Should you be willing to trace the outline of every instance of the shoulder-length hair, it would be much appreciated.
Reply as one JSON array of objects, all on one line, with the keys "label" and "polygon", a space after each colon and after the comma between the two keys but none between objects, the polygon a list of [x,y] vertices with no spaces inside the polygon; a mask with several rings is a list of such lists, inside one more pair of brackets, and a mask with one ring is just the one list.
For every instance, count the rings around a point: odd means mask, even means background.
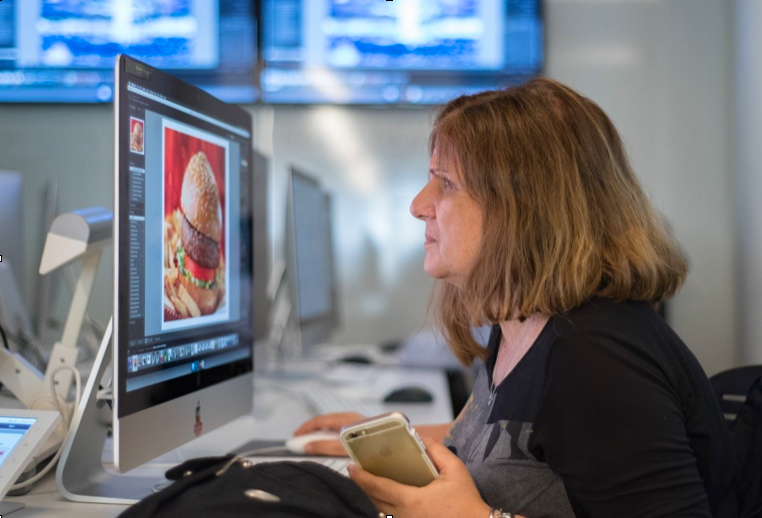
[{"label": "shoulder-length hair", "polygon": [[463,285],[458,287],[445,282],[438,282],[438,325],[460,361],[467,364],[487,353],[471,336],[471,324],[495,323],[514,318],[525,318],[537,311],[552,315],[569,311],[597,295],[619,301],[647,301],[654,304],[678,291],[688,271],[680,248],[662,218],[654,210],[635,175],[621,139],[611,120],[597,104],[557,81],[539,77],[521,86],[460,97],[447,104],[436,117],[429,143],[431,155],[436,150],[441,163],[455,164],[466,192],[479,203],[483,211],[484,228],[480,248]]}]

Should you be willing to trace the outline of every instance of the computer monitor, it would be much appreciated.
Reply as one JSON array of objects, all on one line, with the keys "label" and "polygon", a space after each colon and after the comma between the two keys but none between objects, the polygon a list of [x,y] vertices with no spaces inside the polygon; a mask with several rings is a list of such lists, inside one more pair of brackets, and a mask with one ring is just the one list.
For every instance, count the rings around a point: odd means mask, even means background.
[{"label": "computer monitor", "polygon": [[256,85],[257,49],[257,25],[253,0],[170,0],[156,1],[134,0],[102,1],[58,0],[5,0],[0,3],[0,102],[27,102],[88,103],[111,102],[114,91],[113,63],[117,54],[128,54],[163,70],[169,70],[195,85],[228,102],[248,103],[256,101],[259,95]]},{"label": "computer monitor", "polygon": [[250,114],[241,108],[223,103],[200,89],[127,56],[119,56],[116,66],[115,131],[116,150],[114,240],[115,251],[114,288],[114,463],[118,472],[128,471],[252,410],[253,388],[251,273],[251,213],[249,190],[252,142]]},{"label": "computer monitor", "polygon": [[457,96],[522,83],[542,71],[545,51],[542,0],[262,0],[260,31],[262,52],[260,82],[263,101],[267,103],[416,104],[444,103]]},{"label": "computer monitor", "polygon": [[32,335],[32,328],[23,297],[23,288],[25,276],[24,245],[24,229],[22,213],[23,202],[22,191],[23,183],[21,173],[0,170],[0,325],[6,334],[19,340],[28,340]]},{"label": "computer monitor", "polygon": [[0,254],[4,260],[12,263],[17,279],[20,283],[24,278],[23,272],[24,264],[24,237],[22,211],[23,204],[22,191],[23,185],[22,174],[15,172],[0,170]]},{"label": "computer monitor", "polygon": [[308,354],[310,347],[327,339],[338,324],[337,290],[333,250],[331,196],[321,188],[317,180],[291,166],[290,173],[287,206],[287,262],[286,271],[290,295],[292,320],[298,329],[301,354]]}]

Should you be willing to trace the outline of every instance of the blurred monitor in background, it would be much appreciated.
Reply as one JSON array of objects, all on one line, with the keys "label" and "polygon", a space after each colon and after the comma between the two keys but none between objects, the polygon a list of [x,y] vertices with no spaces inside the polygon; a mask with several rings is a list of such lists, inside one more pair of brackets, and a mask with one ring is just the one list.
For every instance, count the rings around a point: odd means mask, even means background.
[{"label": "blurred monitor in background", "polygon": [[291,320],[299,329],[301,353],[308,356],[313,345],[325,342],[338,325],[337,283],[336,279],[333,249],[331,198],[313,177],[291,167],[290,172],[286,222],[286,252],[287,261],[286,272],[291,304]]},{"label": "blurred monitor in background", "polygon": [[229,102],[246,103],[256,101],[256,25],[253,0],[172,0],[150,1],[134,0],[100,1],[62,0],[3,0],[0,4],[0,102],[110,102],[113,97],[113,67],[116,54],[128,54],[164,70],[169,71]]},{"label": "blurred monitor in background", "polygon": [[[25,261],[23,252],[24,238],[24,229],[22,213],[22,177],[19,173],[0,170],[0,325],[6,333],[6,337],[18,342],[18,339],[27,339],[33,335],[26,305],[22,297]],[[0,340],[0,347],[6,345]]]},{"label": "blurred monitor in background", "polygon": [[12,263],[17,281],[20,285],[23,277],[21,270],[24,264],[23,253],[24,236],[22,212],[22,177],[19,173],[0,170],[0,254],[5,262]]},{"label": "blurred monitor in background", "polygon": [[254,308],[254,340],[265,340],[269,334],[269,321],[271,306],[271,302],[267,292],[267,288],[271,273],[269,226],[269,159],[255,150],[252,155],[252,168],[253,180],[250,185],[252,191],[251,198],[253,217],[253,271],[253,290],[252,301]]},{"label": "blurred monitor in background", "polygon": [[273,103],[348,103],[371,104],[396,103],[443,103],[463,93],[471,93],[522,82],[541,71],[544,57],[544,35],[541,0],[412,0],[394,1],[362,0],[262,0],[262,47],[263,67],[260,79],[263,101]]}]

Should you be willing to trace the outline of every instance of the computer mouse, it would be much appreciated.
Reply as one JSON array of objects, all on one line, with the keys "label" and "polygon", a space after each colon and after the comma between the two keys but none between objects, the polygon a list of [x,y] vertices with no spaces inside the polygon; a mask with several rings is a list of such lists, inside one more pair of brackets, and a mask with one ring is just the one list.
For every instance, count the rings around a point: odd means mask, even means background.
[{"label": "computer mouse", "polygon": [[358,354],[350,355],[343,357],[338,361],[341,363],[365,364],[372,364],[373,362],[369,357]]},{"label": "computer mouse", "polygon": [[325,430],[321,430],[303,435],[292,437],[285,442],[285,447],[292,453],[302,454],[306,453],[304,449],[307,444],[314,441],[327,440],[339,440],[339,433],[337,432]]},{"label": "computer mouse", "polygon": [[395,389],[386,395],[383,400],[386,403],[429,403],[433,401],[433,396],[429,391],[421,387],[413,386],[408,386]]},{"label": "computer mouse", "polygon": [[400,339],[393,339],[382,342],[379,346],[380,350],[385,353],[393,353],[399,350],[401,346],[403,341]]}]

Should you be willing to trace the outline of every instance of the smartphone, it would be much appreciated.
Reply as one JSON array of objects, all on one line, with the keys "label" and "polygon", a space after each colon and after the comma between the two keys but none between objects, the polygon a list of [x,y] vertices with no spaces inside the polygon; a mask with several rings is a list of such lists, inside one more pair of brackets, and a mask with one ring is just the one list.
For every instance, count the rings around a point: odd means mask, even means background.
[{"label": "smartphone", "polygon": [[340,440],[353,462],[369,473],[394,480],[403,484],[419,487],[423,487],[437,478],[438,472],[428,456],[424,445],[405,415],[399,412],[390,412],[345,426],[341,429]]}]

